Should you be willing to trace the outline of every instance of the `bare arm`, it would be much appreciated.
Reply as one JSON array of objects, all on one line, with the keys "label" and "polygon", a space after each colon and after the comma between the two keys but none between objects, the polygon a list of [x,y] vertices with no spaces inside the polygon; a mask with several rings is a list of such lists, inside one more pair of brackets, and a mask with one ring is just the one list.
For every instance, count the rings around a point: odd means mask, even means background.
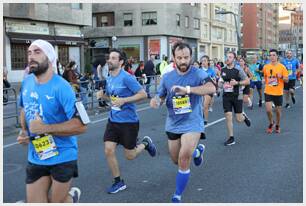
[{"label": "bare arm", "polygon": [[147,98],[147,94],[143,89],[141,90],[134,95],[129,97],[122,98],[118,98],[114,101],[111,103],[115,106],[118,106],[119,107],[126,103],[131,103],[136,102],[143,99]]},{"label": "bare arm", "polygon": [[[194,94],[203,96],[204,95],[208,94],[212,94],[216,92],[216,88],[214,84],[212,82],[208,82],[204,84],[199,86],[194,87],[190,87],[190,94]],[[179,95],[184,95],[188,94],[187,87],[179,86],[175,85],[170,89],[175,92]]]},{"label": "bare arm", "polygon": [[73,118],[65,122],[56,124],[46,124],[42,122],[41,118],[37,116],[36,120],[32,120],[30,124],[30,130],[32,133],[39,134],[43,134],[45,133],[54,135],[59,136],[66,136],[77,135],[85,132],[87,128],[87,126],[82,124],[80,120],[77,118]]}]

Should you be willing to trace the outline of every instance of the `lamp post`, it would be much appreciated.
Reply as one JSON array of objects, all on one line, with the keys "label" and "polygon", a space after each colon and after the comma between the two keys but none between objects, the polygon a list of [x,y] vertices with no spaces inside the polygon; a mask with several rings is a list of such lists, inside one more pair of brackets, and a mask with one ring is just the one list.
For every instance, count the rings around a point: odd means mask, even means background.
[{"label": "lamp post", "polygon": [[241,38],[239,33],[240,33],[239,29],[238,28],[237,19],[235,19],[239,16],[231,11],[216,11],[215,14],[223,14],[221,15],[228,14],[232,14],[234,17],[236,30],[237,42],[238,49],[237,54],[240,55],[241,51]]}]

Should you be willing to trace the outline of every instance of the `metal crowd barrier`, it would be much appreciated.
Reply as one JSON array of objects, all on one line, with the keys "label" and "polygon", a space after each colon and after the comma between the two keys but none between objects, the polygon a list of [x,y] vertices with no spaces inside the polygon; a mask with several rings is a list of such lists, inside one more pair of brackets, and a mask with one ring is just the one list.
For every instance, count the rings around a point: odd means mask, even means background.
[{"label": "metal crowd barrier", "polygon": [[[14,111],[11,113],[7,113],[5,112],[9,111],[4,108],[3,109],[3,119],[16,118],[16,127],[19,127],[19,119],[18,110],[17,95],[16,90],[13,88],[3,88],[3,98],[7,98],[7,102],[3,102],[3,107],[13,104],[14,104]],[[14,93],[12,101],[10,98],[11,97],[10,93]]]},{"label": "metal crowd barrier", "polygon": [[[96,87],[98,86],[98,88],[103,84],[103,80],[95,80],[89,79],[91,80],[82,81],[78,82],[80,90],[80,92],[76,93],[77,96],[79,100],[81,100],[86,108],[94,109],[96,104],[97,106],[99,101],[98,101],[96,97],[96,92],[100,90]],[[150,84],[142,83],[141,84],[143,87],[145,91],[149,91],[147,95],[153,96],[157,93],[157,89],[160,81],[160,75],[153,75],[151,76],[147,76],[147,78],[151,78],[151,80]],[[136,77],[137,81],[141,82],[142,77]],[[84,84],[86,85],[84,88]]]}]

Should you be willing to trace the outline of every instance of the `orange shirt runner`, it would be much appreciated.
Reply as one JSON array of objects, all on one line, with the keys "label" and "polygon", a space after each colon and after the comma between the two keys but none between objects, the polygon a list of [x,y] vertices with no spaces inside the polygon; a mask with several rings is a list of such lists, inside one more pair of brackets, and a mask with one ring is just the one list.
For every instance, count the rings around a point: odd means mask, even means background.
[{"label": "orange shirt runner", "polygon": [[270,62],[270,64],[266,64],[263,69],[263,73],[265,81],[265,89],[264,93],[269,95],[278,96],[283,95],[284,82],[283,79],[278,78],[277,75],[278,74],[283,76],[281,77],[288,77],[288,72],[286,68],[283,64],[279,63],[275,64],[277,65],[272,65]]}]

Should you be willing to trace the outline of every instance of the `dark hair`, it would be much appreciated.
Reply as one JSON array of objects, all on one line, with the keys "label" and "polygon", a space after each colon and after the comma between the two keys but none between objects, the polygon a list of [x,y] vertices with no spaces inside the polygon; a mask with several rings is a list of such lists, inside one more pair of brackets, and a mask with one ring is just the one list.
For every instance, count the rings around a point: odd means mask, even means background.
[{"label": "dark hair", "polygon": [[71,68],[77,63],[74,61],[70,61],[67,65],[66,67]]},{"label": "dark hair", "polygon": [[206,58],[208,62],[208,66],[210,66],[210,59],[208,55],[205,55],[201,57],[200,60],[202,64],[203,59]]},{"label": "dark hair", "polygon": [[124,65],[127,59],[127,57],[125,53],[126,52],[124,52],[121,50],[113,48],[114,49],[110,49],[109,51],[109,55],[111,52],[115,52],[119,54],[119,61],[123,60],[123,65]]},{"label": "dark hair", "polygon": [[237,57],[236,53],[233,51],[228,51],[227,54],[232,53],[234,55],[234,59],[238,58]]},{"label": "dark hair", "polygon": [[181,49],[188,48],[190,52],[190,56],[192,56],[192,50],[190,46],[188,46],[190,45],[186,43],[181,41],[176,42],[173,46],[172,51],[173,56],[175,56],[175,53],[176,49],[183,50]]},{"label": "dark hair", "polygon": [[164,56],[164,61],[168,61],[168,57],[166,56]]},{"label": "dark hair", "polygon": [[274,52],[277,54],[278,57],[278,50],[274,49],[270,49],[269,53]]}]

